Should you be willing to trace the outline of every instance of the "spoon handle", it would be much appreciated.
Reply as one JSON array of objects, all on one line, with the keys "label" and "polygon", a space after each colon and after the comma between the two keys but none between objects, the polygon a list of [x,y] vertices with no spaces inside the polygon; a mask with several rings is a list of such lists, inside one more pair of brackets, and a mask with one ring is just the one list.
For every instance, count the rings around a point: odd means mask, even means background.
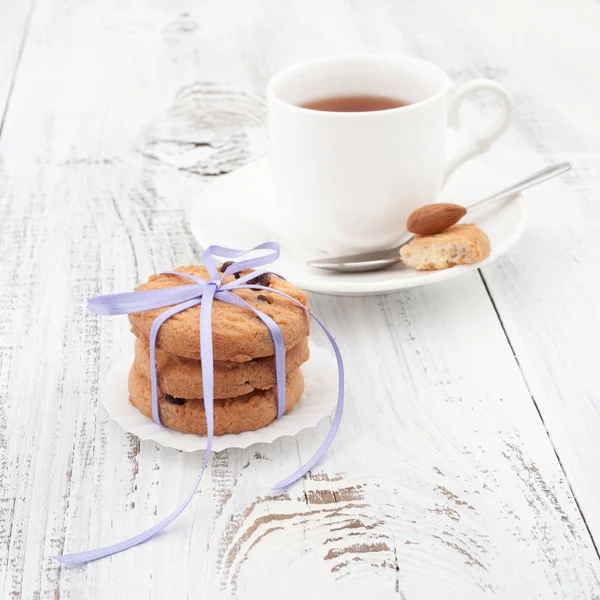
[{"label": "spoon handle", "polygon": [[546,168],[509,187],[502,190],[494,194],[476,202],[468,207],[469,212],[502,199],[509,197],[568,171],[571,169],[570,163],[561,163]]}]

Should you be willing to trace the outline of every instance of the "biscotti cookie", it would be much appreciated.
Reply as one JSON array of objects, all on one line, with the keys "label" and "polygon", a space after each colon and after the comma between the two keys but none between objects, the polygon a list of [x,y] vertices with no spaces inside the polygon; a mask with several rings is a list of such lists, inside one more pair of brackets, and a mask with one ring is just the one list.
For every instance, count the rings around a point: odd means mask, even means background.
[{"label": "biscotti cookie", "polygon": [[[274,421],[277,415],[277,398],[276,387],[265,390],[259,390],[235,398],[214,400],[214,435],[233,434],[255,430],[268,425]],[[203,400],[197,399],[186,400],[166,395],[159,388],[158,392],[159,412],[161,421],[166,427],[187,433],[206,435],[206,419]],[[150,380],[142,375],[132,366],[129,376],[129,385],[130,403],[147,416],[152,418],[151,387]],[[300,399],[304,389],[304,380],[301,370],[297,369],[287,375],[286,398],[286,412],[291,411]]]},{"label": "biscotti cookie", "polygon": [[[214,299],[212,314],[213,351],[215,360],[241,362],[274,354],[274,348],[270,332],[264,323],[250,310]],[[266,290],[241,289],[232,291],[255,308],[272,318],[280,328],[286,349],[292,348],[309,335],[309,316],[302,308],[286,298]],[[187,358],[200,359],[199,336],[199,324],[200,306],[195,306],[172,316],[162,326],[158,334],[158,345],[167,352]],[[135,336],[148,338],[153,320],[168,307],[156,309],[128,315]],[[274,276],[263,276],[261,284],[286,293],[306,306],[308,302],[306,293],[284,280]],[[165,288],[194,283],[189,279],[175,275],[152,275],[146,283],[139,286],[136,291]],[[204,267],[193,265],[174,269],[207,280],[211,279]],[[225,283],[235,280],[232,274],[225,279]]]},{"label": "biscotti cookie", "polygon": [[485,232],[473,224],[455,225],[440,233],[424,236],[416,235],[412,241],[402,247],[400,251],[401,257],[404,263],[421,271],[446,269],[453,266],[476,263],[488,257],[490,252],[490,242]]},{"label": "biscotti cookie", "polygon": [[[275,356],[268,356],[241,363],[220,361],[214,361],[214,398],[228,398],[246,394],[256,389],[266,389],[274,386],[276,382]],[[156,347],[155,352],[155,359],[158,384],[162,391],[175,397],[193,399],[203,398],[201,361],[176,356]],[[286,373],[296,370],[309,358],[308,340],[306,338],[286,352]],[[143,338],[136,338],[134,366],[141,374],[149,378],[150,372],[149,343]]]}]

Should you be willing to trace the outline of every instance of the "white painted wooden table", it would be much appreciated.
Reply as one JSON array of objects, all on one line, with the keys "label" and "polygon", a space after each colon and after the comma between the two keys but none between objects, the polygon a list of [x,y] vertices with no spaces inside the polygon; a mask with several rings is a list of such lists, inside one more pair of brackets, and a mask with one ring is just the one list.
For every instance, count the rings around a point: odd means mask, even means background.
[{"label": "white painted wooden table", "polygon": [[[320,598],[403,599],[542,598],[600,598],[600,520],[598,346],[600,323],[596,306],[600,285],[600,3],[596,0],[414,1],[107,0],[0,0],[0,597],[8,599]],[[201,259],[185,217],[209,181],[261,154],[264,146],[263,88],[270,75],[287,64],[318,55],[363,50],[406,53],[437,62],[459,82],[475,77],[494,77],[515,93],[517,123],[485,160],[511,181],[543,165],[569,159],[575,169],[564,178],[527,193],[530,225],[516,249],[495,264],[459,280],[385,297],[355,298],[311,297],[316,310],[336,334],[347,361],[347,409],[337,441],[314,473],[281,497],[272,497],[269,487],[314,452],[327,425],[289,440],[216,454],[193,505],[157,539],[120,555],[76,569],[61,568],[54,555],[104,545],[142,531],[181,502],[196,478],[203,458],[136,441],[111,421],[98,401],[99,382],[130,341],[126,319],[98,319],[85,308],[89,296],[130,289],[153,272]],[[470,108],[475,117],[490,109],[484,96]]]}]

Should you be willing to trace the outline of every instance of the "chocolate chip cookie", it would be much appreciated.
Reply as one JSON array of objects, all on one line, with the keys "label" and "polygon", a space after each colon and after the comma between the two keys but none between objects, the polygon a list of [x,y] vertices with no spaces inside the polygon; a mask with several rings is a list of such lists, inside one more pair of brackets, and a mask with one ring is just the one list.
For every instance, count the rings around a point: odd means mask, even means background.
[{"label": "chocolate chip cookie", "polygon": [[[275,420],[277,413],[277,400],[276,387],[265,390],[258,390],[233,398],[214,400],[214,435],[233,434],[255,430],[268,425]],[[162,423],[167,427],[187,433],[206,435],[206,418],[202,399],[184,399],[171,396],[159,389],[159,412]],[[152,413],[151,402],[151,382],[133,366],[129,375],[129,386],[130,402],[144,414],[151,418]],[[300,399],[304,389],[304,378],[299,368],[287,375],[286,400],[286,412],[291,411]]]},{"label": "chocolate chip cookie", "polygon": [[[275,356],[268,356],[245,362],[214,361],[214,398],[229,398],[249,393],[256,389],[265,389],[273,387],[276,383]],[[160,388],[166,393],[176,397],[194,399],[203,398],[201,361],[185,358],[168,353],[157,347],[155,353],[157,377]],[[309,358],[308,340],[305,338],[286,352],[286,374],[296,370]],[[145,377],[150,378],[149,344],[145,338],[136,338],[134,367]]]},{"label": "chocolate chip cookie", "polygon": [[[214,299],[212,320],[214,360],[242,362],[275,354],[270,332],[261,320],[250,310]],[[302,308],[286,298],[266,290],[240,289],[233,292],[254,307],[272,318],[280,327],[286,349],[291,349],[309,334],[309,316]],[[199,320],[200,308],[196,305],[173,316],[162,325],[157,338],[158,344],[165,352],[188,358],[200,360],[199,338],[200,330]],[[137,336],[147,340],[153,320],[168,307],[164,307],[129,315],[133,333]],[[193,284],[191,280],[175,275],[151,275],[147,283],[141,285],[135,290],[161,289],[176,286]],[[266,281],[270,288],[284,292],[307,307],[308,303],[306,293],[277,276],[261,277],[261,283]],[[190,265],[174,270],[194,275],[208,281],[210,277],[203,266]],[[231,274],[223,282],[235,281],[235,277]]]}]

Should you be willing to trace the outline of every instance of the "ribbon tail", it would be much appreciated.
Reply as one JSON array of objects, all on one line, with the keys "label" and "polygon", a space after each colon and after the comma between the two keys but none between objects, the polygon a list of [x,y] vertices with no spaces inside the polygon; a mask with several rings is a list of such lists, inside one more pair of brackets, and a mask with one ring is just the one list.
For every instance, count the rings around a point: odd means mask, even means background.
[{"label": "ribbon tail", "polygon": [[[146,541],[166,527],[179,516],[191,501],[200,484],[209,459],[210,451],[210,444],[207,450],[201,472],[193,490],[179,507],[167,517],[149,529],[133,537],[116,544],[88,551],[56,556],[59,561],[67,566],[76,566],[102,558],[113,554],[121,552]],[[170,317],[186,309],[201,303],[200,298],[195,298],[167,310],[160,314],[153,322],[149,336],[150,352],[150,373],[152,397],[152,413],[154,421],[162,426],[159,415],[158,404],[158,394],[156,370],[155,355],[156,338],[161,325]]]},{"label": "ribbon tail", "polygon": [[278,490],[284,489],[301,478],[317,464],[330,446],[339,428],[342,416],[344,403],[344,367],[341,352],[333,336],[327,329],[320,319],[319,319],[305,306],[300,302],[291,296],[283,292],[265,286],[253,285],[242,285],[238,288],[257,289],[263,289],[283,296],[290,300],[305,310],[319,325],[327,337],[333,348],[337,363],[338,369],[338,395],[335,413],[329,430],[325,439],[312,457],[294,473],[277,483],[273,489]]},{"label": "ribbon tail", "polygon": [[136,313],[177,304],[188,301],[201,295],[206,282],[195,281],[200,285],[182,285],[170,288],[148,290],[99,296],[92,298],[88,301],[88,306],[91,312],[98,315],[107,316]]},{"label": "ribbon tail", "polygon": [[126,550],[150,539],[175,520],[186,508],[193,498],[200,485],[208,461],[207,459],[211,450],[207,449],[203,466],[201,472],[193,490],[179,507],[167,517],[149,529],[133,537],[118,543],[108,546],[88,551],[74,553],[55,556],[64,565],[71,567],[80,565],[100,559]]},{"label": "ribbon tail", "polygon": [[336,408],[330,428],[325,439],[312,457],[294,473],[277,483],[273,489],[278,490],[284,489],[301,478],[315,466],[321,459],[333,441],[340,425],[343,411],[344,401],[344,370],[342,357],[338,346],[333,337],[323,324],[308,308],[304,307],[309,314],[320,326],[330,341],[336,357],[338,369],[338,395]]}]

